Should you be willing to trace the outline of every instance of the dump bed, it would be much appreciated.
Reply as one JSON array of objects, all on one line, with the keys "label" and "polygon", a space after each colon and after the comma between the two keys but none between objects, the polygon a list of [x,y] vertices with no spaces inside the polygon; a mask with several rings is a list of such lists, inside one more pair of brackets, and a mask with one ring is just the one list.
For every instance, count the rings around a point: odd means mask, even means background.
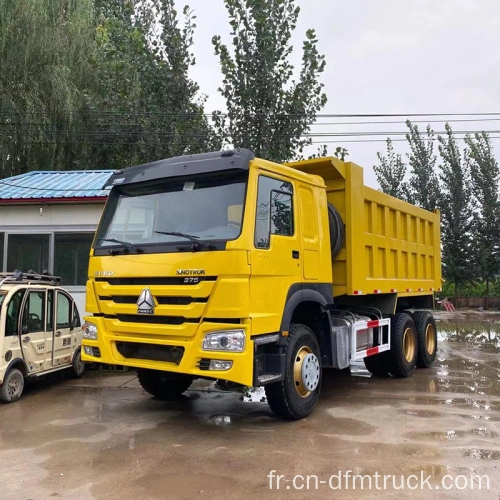
[{"label": "dump bed", "polygon": [[354,163],[341,161],[330,157],[291,163],[287,165],[309,174],[322,177],[326,185],[328,201],[337,208],[345,225],[345,241],[342,249],[333,261],[333,273],[334,295],[354,295],[397,292],[399,296],[428,295],[441,288],[440,226],[439,212],[430,212],[368,187],[364,185],[363,169]]}]

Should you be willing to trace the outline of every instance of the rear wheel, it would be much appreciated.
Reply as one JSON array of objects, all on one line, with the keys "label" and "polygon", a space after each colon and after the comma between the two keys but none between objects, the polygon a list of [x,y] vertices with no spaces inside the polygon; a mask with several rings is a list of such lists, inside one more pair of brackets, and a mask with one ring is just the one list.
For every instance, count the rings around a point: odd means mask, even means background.
[{"label": "rear wheel", "polygon": [[139,369],[137,371],[139,381],[142,387],[145,391],[158,398],[164,400],[170,400],[178,398],[181,394],[187,390],[193,381],[193,377],[188,375],[161,371],[157,370]]},{"label": "rear wheel", "polygon": [[390,373],[395,377],[402,378],[409,377],[413,372],[416,366],[418,346],[416,330],[413,320],[409,314],[405,313],[397,313],[394,317],[391,323],[391,348],[387,355],[388,359],[388,368]]},{"label": "rear wheel", "polygon": [[322,375],[320,359],[321,359],[319,346],[316,337],[311,329],[305,325],[295,324],[290,329],[285,348],[285,373],[282,381],[271,384],[265,386],[266,395],[270,407],[277,416],[289,420],[298,420],[306,417],[312,413],[320,394]]},{"label": "rear wheel", "polygon": [[8,371],[3,382],[0,386],[0,401],[6,403],[11,403],[17,401],[21,397],[24,387],[24,377],[20,370],[13,368]]},{"label": "rear wheel", "polygon": [[437,350],[437,330],[435,321],[432,315],[429,311],[416,311],[413,315],[414,322],[416,327],[418,345],[417,366],[419,367],[426,368],[431,367],[435,359]]}]

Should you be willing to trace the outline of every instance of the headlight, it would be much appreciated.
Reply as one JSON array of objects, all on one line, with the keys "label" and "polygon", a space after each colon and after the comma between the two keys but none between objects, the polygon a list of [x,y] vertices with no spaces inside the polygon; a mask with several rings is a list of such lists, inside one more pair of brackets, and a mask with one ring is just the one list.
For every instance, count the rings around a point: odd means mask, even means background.
[{"label": "headlight", "polygon": [[222,351],[243,352],[245,345],[245,334],[243,330],[228,330],[226,331],[220,331],[206,334],[203,343],[203,350],[212,351]]},{"label": "headlight", "polygon": [[82,334],[83,338],[91,340],[97,340],[98,338],[98,331],[97,327],[98,326],[93,323],[89,322],[84,322],[81,328],[82,328]]}]

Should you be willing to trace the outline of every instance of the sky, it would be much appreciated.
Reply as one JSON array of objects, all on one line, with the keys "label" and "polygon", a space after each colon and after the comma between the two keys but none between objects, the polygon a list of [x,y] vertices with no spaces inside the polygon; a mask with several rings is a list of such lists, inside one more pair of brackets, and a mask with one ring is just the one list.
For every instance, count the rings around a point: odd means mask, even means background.
[{"label": "sky", "polygon": [[[320,137],[313,141],[342,141],[328,144],[330,153],[339,145],[349,150],[348,159],[364,167],[366,184],[378,187],[372,166],[378,163],[377,152],[385,152],[385,138],[392,133],[405,133],[405,117],[419,122],[423,130],[429,121],[436,132],[444,131],[444,122],[448,119],[455,131],[490,131],[492,136],[500,137],[500,1],[493,0],[295,0],[301,9],[297,27],[292,38],[294,49],[292,61],[297,70],[300,66],[302,41],[308,28],[316,29],[319,51],[326,56],[326,68],[321,78],[328,101],[321,114],[400,114],[404,117],[386,118],[349,118],[319,117],[312,131],[326,133],[378,132],[378,135],[357,137]],[[223,0],[175,0],[180,12],[183,5],[188,4],[197,16],[193,50],[197,63],[191,70],[191,76],[199,84],[201,92],[207,96],[206,111],[225,110],[225,102],[217,91],[222,79],[218,61],[211,42],[213,35],[220,35],[230,45],[228,17]],[[475,113],[479,116],[460,116],[412,117],[408,115],[419,114],[454,114]],[[395,150],[405,156],[408,149],[405,141],[394,141]],[[500,139],[493,139],[497,158],[500,151]],[[404,135],[394,135],[393,139],[404,139]],[[398,122],[376,124],[372,121]],[[349,124],[346,122],[367,122],[371,123]],[[488,117],[483,113],[499,113]]]}]

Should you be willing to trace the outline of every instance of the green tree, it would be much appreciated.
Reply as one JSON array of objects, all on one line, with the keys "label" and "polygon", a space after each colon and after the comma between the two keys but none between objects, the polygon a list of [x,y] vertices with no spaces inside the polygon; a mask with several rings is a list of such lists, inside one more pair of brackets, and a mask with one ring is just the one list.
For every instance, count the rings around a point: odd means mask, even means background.
[{"label": "green tree", "polygon": [[406,172],[406,164],[403,162],[400,154],[396,154],[391,139],[387,137],[387,155],[385,156],[378,152],[377,154],[380,164],[373,166],[377,180],[383,192],[403,200],[407,201],[408,190],[404,179]]},{"label": "green tree", "polygon": [[437,157],[434,152],[434,133],[429,124],[426,129],[426,139],[422,137],[417,125],[407,120],[406,124],[409,129],[406,137],[410,147],[410,152],[408,155],[410,170],[410,177],[408,183],[408,201],[421,207],[427,210],[432,211],[439,206],[440,190],[438,177],[435,169]]},{"label": "green tree", "polygon": [[93,12],[91,0],[0,0],[0,58],[2,69],[0,73],[0,173],[2,177],[18,174],[27,170],[67,168],[68,160],[78,155],[80,144],[73,141],[74,133],[79,127],[77,112],[83,101],[82,89],[86,87],[91,70],[89,61],[93,48]]},{"label": "green tree", "polygon": [[473,136],[467,135],[465,139],[467,147],[466,156],[471,173],[472,187],[472,197],[475,203],[474,212],[474,251],[476,258],[478,272],[486,284],[485,292],[488,297],[490,290],[490,284],[500,272],[500,206],[499,193],[500,171],[498,163],[495,159],[490,139],[487,133],[483,132]]},{"label": "green tree", "polygon": [[184,11],[184,24],[179,23],[173,0],[152,0],[148,2],[137,0],[0,0],[0,59],[3,63],[0,78],[0,175],[8,176],[35,169],[80,169],[100,167],[111,168],[146,162],[163,157],[200,152],[221,146],[203,110],[203,100],[198,97],[199,88],[187,74],[194,63],[192,52],[194,17],[187,7]]},{"label": "green tree", "polygon": [[327,99],[319,78],[325,67],[324,56],[319,54],[317,47],[317,38],[313,29],[308,30],[302,49],[302,65],[297,80],[294,76],[294,68],[289,60],[293,48],[289,40],[295,28],[300,9],[294,5],[294,0],[224,0],[229,16],[233,48],[233,54],[217,35],[212,39],[216,54],[219,58],[224,82],[219,90],[226,101],[227,115],[214,113],[216,128],[226,144],[250,148],[259,156],[279,162],[293,159],[303,151],[304,147],[311,144],[311,138],[306,136],[315,120],[317,112],[323,108]]},{"label": "green tree", "polygon": [[96,86],[89,100],[87,110],[89,129],[95,131],[91,138],[96,147],[94,153],[96,163],[110,167],[131,165],[165,157],[201,152],[219,145],[204,113],[203,101],[197,98],[199,87],[187,74],[195,61],[191,50],[195,25],[193,13],[186,7],[184,11],[185,20],[183,26],[179,25],[178,14],[174,7],[174,0],[157,0],[149,2],[96,0],[97,27],[95,56],[93,62],[97,71]]},{"label": "green tree", "polygon": [[472,241],[472,213],[470,200],[471,194],[470,179],[467,164],[463,159],[450,125],[446,122],[446,137],[439,136],[439,151],[441,156],[440,175],[442,183],[441,214],[441,224],[443,253],[442,257],[444,277],[455,284],[455,298],[458,294],[459,287],[471,281],[474,277],[474,257]]}]

